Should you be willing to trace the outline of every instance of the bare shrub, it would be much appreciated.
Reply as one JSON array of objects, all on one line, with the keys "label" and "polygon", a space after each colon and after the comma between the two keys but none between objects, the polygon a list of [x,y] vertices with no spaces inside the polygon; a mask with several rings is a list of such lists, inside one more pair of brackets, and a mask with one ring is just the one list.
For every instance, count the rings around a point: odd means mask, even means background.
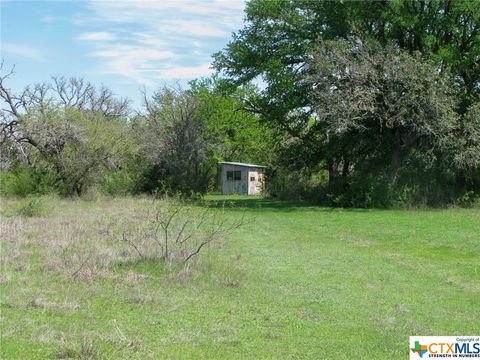
[{"label": "bare shrub", "polygon": [[198,255],[208,245],[227,237],[236,229],[245,224],[245,216],[243,212],[238,219],[230,219],[225,216],[224,208],[211,208],[207,206],[194,206],[177,197],[162,196],[162,198],[153,200],[148,207],[138,212],[130,219],[121,223],[110,222],[107,232],[116,239],[130,248],[137,259],[157,259],[164,260],[171,264],[178,263],[186,264]]},{"label": "bare shrub", "polygon": [[[109,280],[121,283],[137,283],[153,280],[165,275],[165,280],[179,281],[191,279],[215,267],[215,256],[227,237],[246,222],[241,212],[227,214],[222,207],[208,207],[185,201],[177,197],[122,199],[109,199],[95,204],[76,199],[74,207],[72,200],[40,198],[52,211],[52,216],[26,218],[22,216],[1,217],[0,222],[0,244],[1,248],[0,265],[4,275],[0,277],[0,282],[9,283],[12,276],[28,277],[28,273],[37,271],[59,274],[68,278],[86,282],[95,282],[99,280]],[[16,208],[24,199],[15,199],[6,203],[8,209]],[[120,265],[124,266],[119,273],[115,273]]]}]

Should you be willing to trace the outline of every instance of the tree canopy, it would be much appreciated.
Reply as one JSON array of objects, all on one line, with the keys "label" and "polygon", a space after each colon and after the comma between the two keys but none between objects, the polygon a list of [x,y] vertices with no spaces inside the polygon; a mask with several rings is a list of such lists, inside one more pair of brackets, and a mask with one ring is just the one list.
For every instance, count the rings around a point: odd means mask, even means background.
[{"label": "tree canopy", "polygon": [[282,0],[276,1],[254,0],[247,4],[245,25],[234,36],[225,49],[215,54],[214,66],[234,84],[242,84],[258,78],[267,84],[263,95],[256,103],[256,107],[264,112],[265,116],[283,124],[288,129],[295,126],[285,120],[291,110],[306,107],[305,93],[309,91],[298,80],[307,69],[306,64],[319,38],[326,40],[374,39],[384,45],[392,42],[411,53],[418,52],[440,70],[452,77],[459,89],[459,94],[464,100],[462,112],[474,101],[480,90],[480,10],[478,1],[454,1],[448,0],[404,1],[400,0],[380,1],[348,1],[342,2],[298,0]]},{"label": "tree canopy", "polygon": [[[471,164],[476,161],[472,154],[478,146],[472,129],[480,92],[480,3],[473,1],[432,0],[428,1],[348,1],[344,2],[293,0],[270,1],[254,0],[247,4],[244,28],[235,33],[226,48],[214,55],[214,65],[231,87],[258,82],[263,90],[248,100],[251,110],[261,115],[262,120],[285,132],[289,139],[282,146],[286,161],[282,165],[298,170],[322,168],[328,170],[331,183],[338,182],[336,191],[347,192],[363,173],[375,177],[375,182],[385,182],[387,190],[396,182],[398,173],[421,174],[427,168],[432,170],[427,178],[435,180],[437,188],[442,186],[462,188],[478,179],[478,166],[462,171],[461,158]],[[462,139],[462,135],[469,137],[453,145],[453,138]]]}]

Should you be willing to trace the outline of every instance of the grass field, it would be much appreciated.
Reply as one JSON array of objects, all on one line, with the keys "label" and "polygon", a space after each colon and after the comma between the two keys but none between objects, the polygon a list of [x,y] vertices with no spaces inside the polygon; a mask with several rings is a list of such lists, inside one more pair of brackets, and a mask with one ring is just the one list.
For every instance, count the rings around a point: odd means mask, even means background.
[{"label": "grass field", "polygon": [[[248,222],[229,237],[215,243],[199,255],[198,260],[186,270],[166,270],[161,260],[135,260],[130,251],[107,235],[105,217],[121,225],[148,203],[140,198],[81,200],[40,199],[45,208],[42,216],[26,217],[18,215],[19,200],[2,199],[1,260],[1,359],[93,358],[151,359],[408,359],[408,336],[413,335],[478,335],[480,324],[480,209],[420,210],[416,211],[392,210],[329,209],[296,202],[210,196],[206,200],[212,208],[219,207],[224,200],[230,201],[225,216],[238,219],[245,207]],[[86,255],[92,259],[82,267]]]}]

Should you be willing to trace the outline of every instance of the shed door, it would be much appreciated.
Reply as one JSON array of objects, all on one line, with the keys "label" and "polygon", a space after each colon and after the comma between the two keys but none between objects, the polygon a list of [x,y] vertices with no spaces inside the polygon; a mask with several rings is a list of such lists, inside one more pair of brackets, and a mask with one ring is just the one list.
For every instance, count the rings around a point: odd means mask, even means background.
[{"label": "shed door", "polygon": [[259,175],[257,171],[249,171],[248,174],[248,195],[256,195],[259,193],[258,184],[259,179],[258,178]]}]

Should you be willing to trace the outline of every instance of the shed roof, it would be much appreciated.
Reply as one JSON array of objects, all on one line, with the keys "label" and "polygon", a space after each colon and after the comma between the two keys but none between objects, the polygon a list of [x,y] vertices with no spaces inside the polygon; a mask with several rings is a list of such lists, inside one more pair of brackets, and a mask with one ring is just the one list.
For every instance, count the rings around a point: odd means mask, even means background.
[{"label": "shed roof", "polygon": [[236,162],[220,162],[220,164],[233,165],[247,167],[251,167],[264,168],[267,166],[252,164]]}]

